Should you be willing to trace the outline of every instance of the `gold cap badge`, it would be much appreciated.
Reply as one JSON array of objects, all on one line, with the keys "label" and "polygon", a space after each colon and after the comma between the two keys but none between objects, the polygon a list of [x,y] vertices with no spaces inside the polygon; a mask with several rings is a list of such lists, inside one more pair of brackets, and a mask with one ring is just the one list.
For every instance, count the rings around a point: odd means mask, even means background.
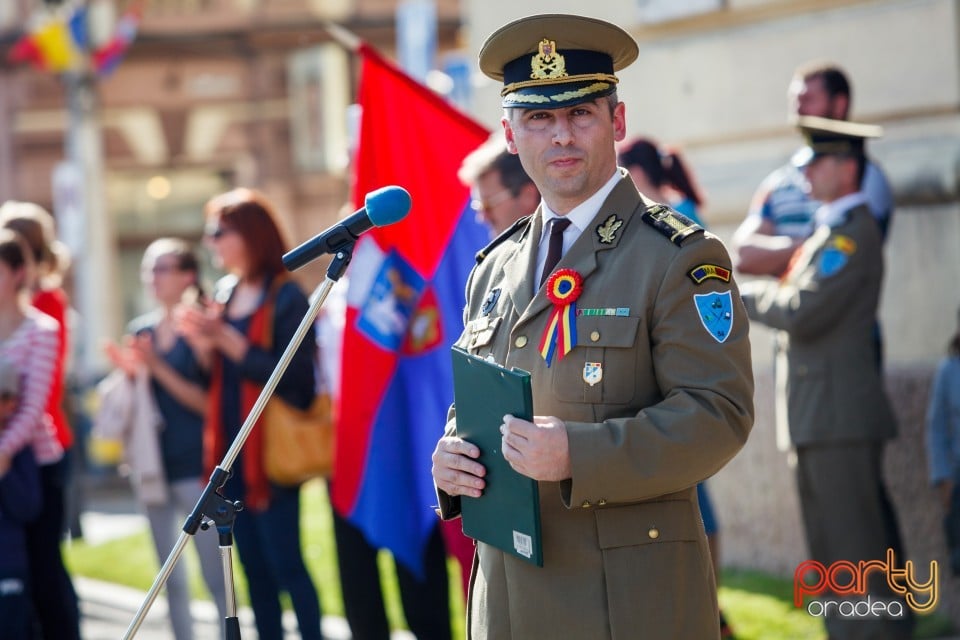
[{"label": "gold cap badge", "polygon": [[564,56],[556,52],[556,42],[545,38],[538,43],[538,54],[531,57],[531,79],[553,79],[567,76]]}]

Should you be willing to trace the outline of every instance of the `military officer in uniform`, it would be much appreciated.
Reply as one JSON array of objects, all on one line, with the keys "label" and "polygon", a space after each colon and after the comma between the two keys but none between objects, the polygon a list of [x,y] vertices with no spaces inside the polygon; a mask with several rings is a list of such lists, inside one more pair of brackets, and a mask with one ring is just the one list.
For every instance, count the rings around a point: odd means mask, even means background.
[{"label": "military officer in uniform", "polygon": [[[468,608],[468,631],[470,638],[645,638],[650,640],[719,639],[719,621],[711,560],[697,504],[695,484],[718,471],[744,445],[753,421],[753,387],[747,321],[731,271],[731,260],[721,241],[679,214],[642,196],[625,170],[617,167],[615,143],[626,136],[625,105],[617,100],[615,73],[638,57],[636,41],[619,27],[596,19],[569,15],[538,15],[511,22],[488,37],[479,54],[481,71],[502,82],[503,129],[509,150],[517,154],[542,194],[540,208],[499,236],[480,255],[466,286],[465,329],[457,344],[475,355],[530,372],[535,416],[532,423],[506,415],[501,428],[503,456],[516,471],[538,481],[544,566],[538,567],[481,542],[477,543]],[[432,458],[441,517],[458,517],[461,497],[483,495],[485,470],[475,445],[458,437],[455,406]],[[554,313],[572,311],[575,304],[572,340],[561,340],[549,321]]]},{"label": "military officer in uniform", "polygon": [[[799,248],[781,281],[750,282],[743,286],[743,300],[750,318],[779,330],[777,338],[777,413],[778,443],[795,449],[797,481],[810,558],[828,566],[836,561],[887,561],[887,549],[894,549],[899,563],[904,560],[897,522],[881,476],[884,442],[896,435],[896,423],[876,362],[871,328],[877,313],[883,275],[882,233],[860,188],[866,164],[865,139],[881,135],[880,127],[809,116],[797,120],[808,145],[794,160],[803,167],[812,197],[824,203],[814,214],[815,232]],[[912,621],[908,607],[900,600],[903,618],[878,617],[858,619],[828,616],[826,622],[831,640],[909,638]],[[879,571],[870,592],[875,599],[894,600]]]}]

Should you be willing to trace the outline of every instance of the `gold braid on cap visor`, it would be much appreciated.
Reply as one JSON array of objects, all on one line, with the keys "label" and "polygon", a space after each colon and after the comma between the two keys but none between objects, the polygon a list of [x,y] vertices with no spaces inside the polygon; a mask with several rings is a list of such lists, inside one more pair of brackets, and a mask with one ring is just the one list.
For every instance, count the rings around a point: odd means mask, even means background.
[{"label": "gold braid on cap visor", "polygon": [[593,93],[603,89],[593,88],[602,83],[604,89],[609,87],[604,83],[609,83],[618,84],[618,79],[615,75],[600,73],[593,74],[584,74],[565,76],[550,78],[541,78],[512,83],[505,85],[501,92],[501,97],[521,89],[534,86],[543,86],[578,82],[594,80],[599,82],[584,89],[593,89],[585,93]]}]

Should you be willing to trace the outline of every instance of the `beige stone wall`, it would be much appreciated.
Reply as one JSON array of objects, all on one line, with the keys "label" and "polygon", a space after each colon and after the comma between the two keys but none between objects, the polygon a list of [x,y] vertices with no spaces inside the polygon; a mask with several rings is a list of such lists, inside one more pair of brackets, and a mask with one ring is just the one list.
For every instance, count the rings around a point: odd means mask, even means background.
[{"label": "beige stone wall", "polygon": [[[683,146],[691,157],[710,201],[707,214],[717,222],[736,222],[742,217],[753,189],[767,171],[786,159],[799,140],[787,121],[786,88],[793,70],[801,62],[821,58],[832,59],[848,69],[854,85],[853,118],[884,124],[888,134],[874,149],[898,187],[914,190],[916,181],[939,182],[942,196],[956,196],[956,161],[960,148],[957,105],[960,101],[960,75],[957,63],[957,5],[949,0],[864,2],[752,1],[692,20],[646,27],[636,23],[629,3],[600,4],[592,15],[619,23],[636,35],[642,48],[638,62],[622,72],[620,94],[626,105],[629,130]],[[514,2],[466,2],[467,46],[475,54],[486,35],[508,19],[540,11],[584,11],[578,3],[531,1],[518,8]],[[496,85],[481,79],[474,106],[477,116],[492,126],[500,120]],[[918,167],[917,144],[928,153]]]}]

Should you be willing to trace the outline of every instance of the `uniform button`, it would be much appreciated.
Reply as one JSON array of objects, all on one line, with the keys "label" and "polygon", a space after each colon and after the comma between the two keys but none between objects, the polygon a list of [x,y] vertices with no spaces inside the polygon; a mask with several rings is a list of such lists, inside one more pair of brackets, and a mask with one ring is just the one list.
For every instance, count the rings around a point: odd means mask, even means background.
[{"label": "uniform button", "polygon": [[587,500],[586,500],[581,504],[582,508],[589,508],[591,507],[591,503]]},{"label": "uniform button", "polygon": [[598,502],[598,506],[605,506],[607,503],[606,499],[601,498]]},{"label": "uniform button", "polygon": [[655,527],[648,529],[648,537],[651,539],[655,539],[659,538],[660,534],[659,530]]},{"label": "uniform button", "polygon": [[798,374],[801,375],[806,375],[808,371],[808,367],[804,365],[800,365],[797,370]]},{"label": "uniform button", "polygon": [[526,336],[519,336],[515,339],[515,343],[514,343],[517,348],[522,348],[527,344],[528,340]]},{"label": "uniform button", "polygon": [[596,342],[600,339],[600,332],[598,331],[593,331],[590,335],[590,337],[591,341]]}]

